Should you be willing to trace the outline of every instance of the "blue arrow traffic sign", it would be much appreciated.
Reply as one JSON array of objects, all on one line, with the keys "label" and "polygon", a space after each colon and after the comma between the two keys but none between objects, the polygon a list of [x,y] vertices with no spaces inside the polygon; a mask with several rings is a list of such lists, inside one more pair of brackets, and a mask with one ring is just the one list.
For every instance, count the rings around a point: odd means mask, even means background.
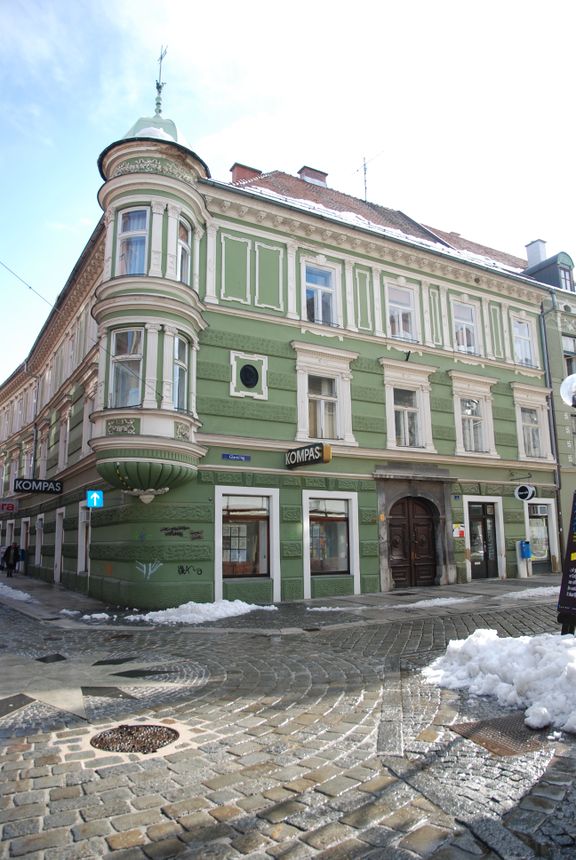
[{"label": "blue arrow traffic sign", "polygon": [[86,502],[88,508],[102,508],[104,505],[104,496],[102,490],[88,490],[86,493]]}]

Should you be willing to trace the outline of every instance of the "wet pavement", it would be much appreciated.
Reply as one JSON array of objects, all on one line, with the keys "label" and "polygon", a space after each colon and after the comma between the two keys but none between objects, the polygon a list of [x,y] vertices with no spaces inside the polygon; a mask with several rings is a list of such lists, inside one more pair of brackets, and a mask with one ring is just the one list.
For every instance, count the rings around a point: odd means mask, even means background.
[{"label": "wet pavement", "polygon": [[[0,857],[77,858],[172,858],[287,860],[369,858],[456,860],[576,856],[576,736],[525,730],[520,716],[491,700],[424,684],[420,671],[454,639],[466,637],[478,627],[493,628],[506,637],[557,631],[554,596],[513,599],[523,589],[560,584],[559,575],[524,580],[484,581],[445,587],[301,602],[199,625],[158,626],[126,622],[125,613],[85,597],[21,576],[8,585],[31,596],[28,602],[13,600],[0,590],[0,752]],[[109,751],[90,745],[91,738],[125,725],[170,727],[179,737],[155,752]],[[456,598],[462,602],[419,607],[413,604],[436,598]]]}]

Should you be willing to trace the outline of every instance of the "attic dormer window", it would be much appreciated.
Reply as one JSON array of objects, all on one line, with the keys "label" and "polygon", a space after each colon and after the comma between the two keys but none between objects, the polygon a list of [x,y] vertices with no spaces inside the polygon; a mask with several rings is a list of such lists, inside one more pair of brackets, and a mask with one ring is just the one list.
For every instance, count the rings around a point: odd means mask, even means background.
[{"label": "attic dormer window", "polygon": [[560,284],[561,288],[565,290],[574,292],[574,282],[572,276],[572,270],[566,267],[560,266],[559,269]]}]

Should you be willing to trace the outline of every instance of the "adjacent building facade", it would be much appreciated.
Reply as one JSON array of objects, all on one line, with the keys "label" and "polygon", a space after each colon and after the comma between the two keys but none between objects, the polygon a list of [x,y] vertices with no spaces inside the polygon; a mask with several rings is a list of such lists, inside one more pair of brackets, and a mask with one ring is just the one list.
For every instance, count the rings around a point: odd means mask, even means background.
[{"label": "adjacent building facade", "polygon": [[[560,569],[562,513],[574,492],[574,419],[555,392],[576,358],[576,306],[570,257],[561,254],[547,266],[542,243],[533,243],[533,265],[415,222],[406,215],[330,190],[323,172],[304,166],[297,177],[234,164],[230,183],[213,180],[204,161],[180,142],[174,124],[158,115],[138,121],[125,138],[109,146],[98,160],[103,182],[98,196],[104,213],[26,361],[0,387],[1,543],[19,542],[26,573],[122,605],[156,609],[186,602],[237,598],[258,603],[387,590]],[[521,540],[531,540],[531,562],[519,557]],[[568,271],[568,281],[550,283],[553,268]],[[91,508],[100,490],[104,506]]]}]

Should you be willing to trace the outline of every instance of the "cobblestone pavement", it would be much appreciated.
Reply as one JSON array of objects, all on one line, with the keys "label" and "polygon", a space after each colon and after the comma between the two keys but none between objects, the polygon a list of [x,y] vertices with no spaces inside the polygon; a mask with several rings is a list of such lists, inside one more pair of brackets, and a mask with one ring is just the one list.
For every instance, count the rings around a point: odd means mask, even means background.
[{"label": "cobblestone pavement", "polygon": [[[0,680],[0,856],[55,859],[113,857],[117,860],[153,858],[345,860],[356,858],[465,860],[576,856],[576,738],[532,732],[538,748],[515,755],[498,755],[450,729],[455,724],[509,715],[491,699],[480,699],[424,684],[419,670],[454,640],[483,626],[508,636],[558,631],[554,599],[506,600],[519,583],[480,588],[478,601],[423,610],[396,610],[400,596],[345,598],[320,603],[344,608],[334,613],[309,613],[314,601],[195,628],[130,627],[116,623],[90,625],[58,616],[38,595],[36,607],[0,604],[0,657],[22,680],[19,691]],[[94,735],[124,723],[166,725],[180,732],[177,741],[152,754],[106,752],[89,744]],[[477,594],[475,585],[443,588],[441,597]],[[424,595],[416,590],[401,597],[410,603]],[[559,579],[549,577],[535,584],[558,584]]]}]

